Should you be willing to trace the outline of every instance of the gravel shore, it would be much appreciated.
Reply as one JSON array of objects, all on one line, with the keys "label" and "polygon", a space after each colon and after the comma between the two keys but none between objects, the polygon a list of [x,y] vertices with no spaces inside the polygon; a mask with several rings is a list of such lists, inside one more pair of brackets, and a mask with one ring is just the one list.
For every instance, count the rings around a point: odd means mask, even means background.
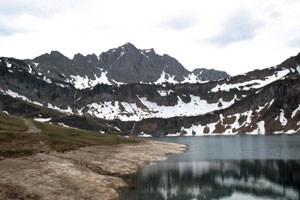
[{"label": "gravel shore", "polygon": [[77,150],[60,153],[55,152],[45,153],[40,153],[33,156],[0,160],[0,199],[15,199],[34,200],[41,199],[45,200],[78,199],[88,199],[115,200],[119,199],[119,190],[129,185],[120,177],[136,172],[141,167],[151,162],[162,160],[167,154],[179,154],[185,152],[187,148],[185,145],[180,144],[152,141],[143,141],[136,144],[124,144],[104,146],[94,146],[81,148]]}]

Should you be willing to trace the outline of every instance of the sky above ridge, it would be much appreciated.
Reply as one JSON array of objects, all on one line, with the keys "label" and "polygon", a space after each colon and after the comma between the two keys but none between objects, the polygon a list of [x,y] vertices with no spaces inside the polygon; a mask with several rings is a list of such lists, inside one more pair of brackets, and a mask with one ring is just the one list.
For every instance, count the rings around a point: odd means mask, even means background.
[{"label": "sky above ridge", "polygon": [[300,53],[300,0],[229,0],[225,1],[219,0],[206,1],[202,0],[154,0],[150,1],[138,0],[113,0],[107,1],[99,0],[0,0],[0,56],[14,57],[22,59],[35,57],[52,50],[56,50],[71,58],[77,53],[86,54],[96,53],[98,55],[102,52],[122,45],[127,42],[134,44],[137,48],[144,49],[154,48],[158,54],[167,54],[175,58],[189,70],[196,68],[212,68],[225,71],[232,75],[240,74],[256,69],[261,69],[279,64],[287,58]]}]

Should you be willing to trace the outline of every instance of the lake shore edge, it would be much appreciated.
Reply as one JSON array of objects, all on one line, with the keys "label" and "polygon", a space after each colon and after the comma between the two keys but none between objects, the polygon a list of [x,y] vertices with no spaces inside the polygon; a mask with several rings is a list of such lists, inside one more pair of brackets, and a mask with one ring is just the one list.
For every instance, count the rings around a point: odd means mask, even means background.
[{"label": "lake shore edge", "polygon": [[163,160],[166,155],[184,153],[187,149],[187,145],[172,143],[146,140],[139,143],[131,144],[106,145],[85,147],[75,150],[62,153],[53,152],[47,153],[39,153],[35,155],[27,157],[5,159],[0,161],[0,199],[16,199],[21,198],[26,200],[49,199],[91,199],[116,200],[120,198],[119,193],[121,189],[131,186],[122,178],[123,176],[136,173],[141,167],[153,162]]}]

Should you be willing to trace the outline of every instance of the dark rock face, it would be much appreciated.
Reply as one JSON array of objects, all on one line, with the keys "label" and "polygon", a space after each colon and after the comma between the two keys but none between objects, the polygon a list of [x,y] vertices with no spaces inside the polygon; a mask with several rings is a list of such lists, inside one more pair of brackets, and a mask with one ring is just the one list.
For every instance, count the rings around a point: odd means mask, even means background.
[{"label": "dark rock face", "polygon": [[[193,74],[186,69],[174,58],[168,55],[157,55],[153,49],[142,50],[136,48],[132,43],[126,43],[126,44],[117,48],[106,51],[97,56],[95,54],[84,56],[80,54],[76,54],[73,59],[69,59],[57,51],[53,51],[49,54],[44,54],[31,60],[25,60],[35,71],[41,73],[47,77],[55,79],[60,81],[69,82],[74,84],[75,80],[74,76],[78,76],[86,79],[87,82],[84,88],[95,86],[89,81],[94,81],[98,78],[104,75],[103,72],[108,80],[104,84],[129,83],[140,83],[138,82],[151,83],[155,82],[161,77],[163,72],[165,72],[165,82],[168,82],[168,78],[174,79],[174,81],[181,82],[187,79],[188,76]],[[218,71],[201,69],[204,73],[200,76],[198,73],[199,81],[206,80],[217,80],[221,78],[225,78],[224,73]]]},{"label": "dark rock face", "polygon": [[25,60],[32,68],[33,70],[42,74],[47,77],[55,79],[64,82],[69,82],[71,79],[71,75],[75,76],[80,75],[84,78],[86,76],[92,78],[90,79],[95,79],[95,75],[101,75],[100,64],[96,55],[90,55],[84,56],[80,54],[76,54],[72,60],[66,57],[57,51],[53,51],[49,54],[44,54],[31,60]]},{"label": "dark rock face", "polygon": [[108,77],[116,81],[126,83],[151,82],[155,82],[160,76],[163,70],[170,68],[168,71],[171,75],[175,75],[175,79],[179,81],[182,79],[182,75],[188,73],[180,63],[173,58],[166,56],[160,56],[155,53],[153,49],[151,50],[140,50],[135,47],[132,44],[128,43],[118,48],[109,51],[100,55],[100,60],[104,62],[103,68],[108,71]]},{"label": "dark rock face", "polygon": [[231,77],[226,73],[227,72],[221,71],[216,70],[212,69],[198,68],[192,71],[200,80],[206,81],[210,81],[223,79]]}]

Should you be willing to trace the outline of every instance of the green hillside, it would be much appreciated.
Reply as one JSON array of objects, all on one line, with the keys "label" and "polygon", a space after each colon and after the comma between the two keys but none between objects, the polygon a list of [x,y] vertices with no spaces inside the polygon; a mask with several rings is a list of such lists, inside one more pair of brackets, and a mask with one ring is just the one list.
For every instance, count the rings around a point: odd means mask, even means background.
[{"label": "green hillside", "polygon": [[0,113],[0,157],[14,157],[30,155],[40,152],[57,151],[62,151],[73,150],[80,147],[95,145],[113,145],[123,143],[136,143],[141,140],[107,134],[103,134],[96,132],[54,125],[39,122],[29,119],[17,117]]}]

